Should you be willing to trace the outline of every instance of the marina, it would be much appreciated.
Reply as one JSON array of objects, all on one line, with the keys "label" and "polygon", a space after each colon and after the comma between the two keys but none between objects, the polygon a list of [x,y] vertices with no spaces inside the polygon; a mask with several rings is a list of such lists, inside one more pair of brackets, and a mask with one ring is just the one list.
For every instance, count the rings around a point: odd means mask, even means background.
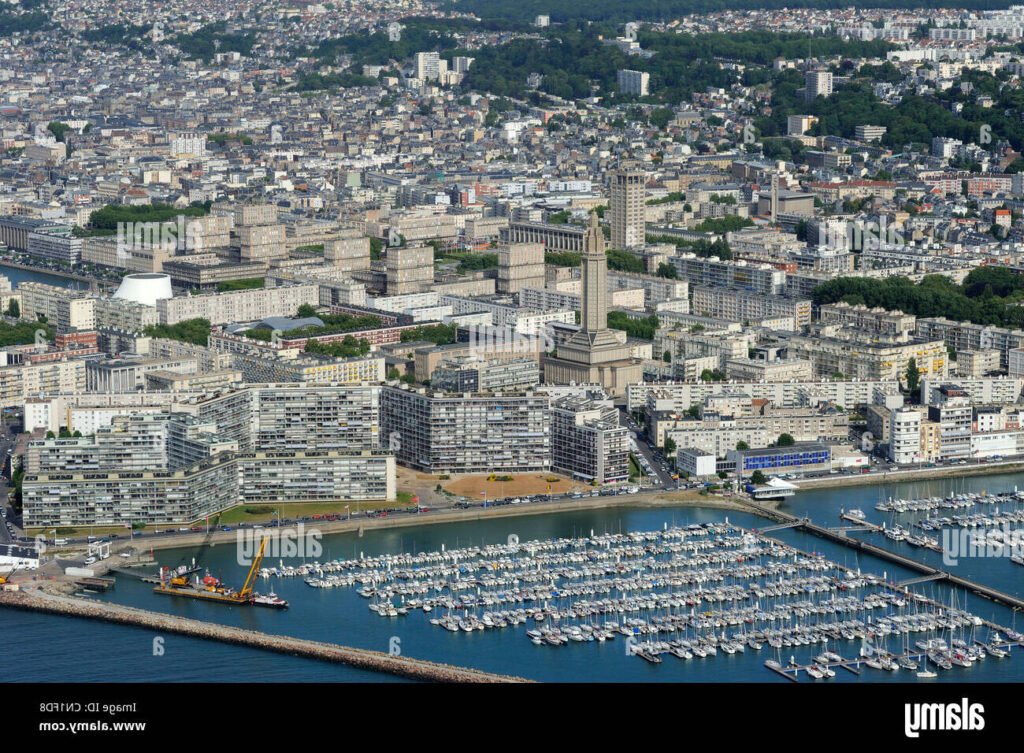
[{"label": "marina", "polygon": [[[325,535],[320,558],[266,559],[257,580],[260,592],[274,591],[289,602],[289,610],[233,608],[185,599],[163,599],[136,578],[118,578],[118,589],[88,598],[261,631],[387,651],[391,640],[400,640],[402,652],[428,660],[543,681],[719,682],[816,680],[815,658],[831,651],[843,660],[820,680],[835,683],[883,682],[888,683],[1022,681],[1024,664],[994,653],[1005,650],[1012,658],[1019,568],[1008,561],[966,561],[945,573],[936,552],[893,541],[867,528],[888,525],[889,515],[874,509],[881,499],[918,499],[988,489],[1010,489],[1017,478],[1009,475],[960,481],[903,484],[877,489],[803,491],[777,509],[751,505],[757,515],[697,506],[635,506],[547,512],[541,515],[507,516]],[[823,559],[840,567],[794,574],[772,573],[772,560],[748,561],[748,578],[636,590],[652,582],[637,580],[633,593],[549,595],[549,599],[457,608],[463,597],[476,597],[476,585],[455,590],[452,610],[434,594],[392,594],[391,608],[378,609],[391,585],[361,582],[370,570],[418,569],[422,583],[441,577],[426,571],[458,556],[460,566],[470,567],[472,549],[493,561],[498,547],[509,548],[502,556],[513,559],[511,536],[535,548],[537,559],[577,556],[588,548],[558,552],[559,541],[602,539],[624,552],[630,547],[613,539],[628,533],[661,534],[693,526],[726,525],[790,546],[808,562]],[[725,586],[772,585],[820,576],[843,584],[848,570],[876,584],[804,597],[827,613],[797,615],[799,595],[761,596],[761,609],[790,602],[795,610],[785,621],[746,623],[753,601],[714,601],[713,588],[726,597]],[[921,658],[914,642],[934,638],[987,644],[986,659],[947,670]],[[950,608],[973,615],[983,623],[907,632],[892,618],[945,619]],[[918,663],[918,670],[878,671],[860,653],[865,643]],[[203,557],[204,569],[230,579],[236,565],[235,547],[216,544]],[[157,551],[161,564],[172,568],[189,565],[198,554],[194,547]],[[631,612],[573,616],[578,609],[608,609],[627,595],[641,611]],[[676,541],[666,541],[680,558],[702,538],[675,533]],[[499,570],[471,570],[474,577],[499,578],[518,571],[499,562]],[[902,596],[905,605],[864,606],[887,592]],[[610,631],[626,619],[629,631],[588,637],[584,625]],[[707,602],[687,608],[685,591],[707,590]],[[554,585],[576,588],[599,577],[558,580]],[[540,598],[549,581],[521,581]],[[683,567],[681,558],[673,578],[717,563]],[[721,617],[743,619],[742,624],[717,627],[712,622]],[[865,519],[839,520],[840,513],[861,509]],[[833,623],[839,638],[808,627]],[[496,585],[480,587],[481,596],[492,597]],[[715,653],[698,643],[699,639],[714,640]],[[624,585],[640,571],[615,576]],[[1004,600],[992,600],[978,589],[999,593]],[[759,630],[777,632],[762,639],[751,634]],[[683,606],[674,607],[664,599],[683,598]],[[879,638],[866,632],[884,632],[888,621],[890,633]],[[861,603],[845,602],[855,590]],[[706,548],[695,555],[711,557],[715,551]],[[727,556],[718,568],[735,566]],[[539,623],[527,611],[544,613]],[[734,641],[736,632],[754,641]],[[792,587],[815,586],[809,579]],[[791,567],[793,553],[780,561]],[[766,663],[778,662],[781,675]]]},{"label": "marina", "polygon": [[[952,604],[944,605],[875,575],[862,573],[726,522],[720,523],[574,538],[344,560],[260,570],[263,578],[301,577],[310,588],[356,588],[374,614],[387,619],[418,614],[431,625],[457,634],[513,628],[536,646],[556,647],[621,639],[626,654],[657,665],[667,656],[686,661],[760,650],[778,656],[764,665],[786,676],[830,679],[838,667],[858,674],[863,667],[885,670],[917,670],[923,655],[909,650],[909,635],[919,635],[933,666],[967,668],[989,656],[1005,658],[1024,635],[984,620]],[[823,650],[810,664],[780,663],[782,650],[819,644]],[[830,643],[853,651],[853,659],[827,649]]]}]

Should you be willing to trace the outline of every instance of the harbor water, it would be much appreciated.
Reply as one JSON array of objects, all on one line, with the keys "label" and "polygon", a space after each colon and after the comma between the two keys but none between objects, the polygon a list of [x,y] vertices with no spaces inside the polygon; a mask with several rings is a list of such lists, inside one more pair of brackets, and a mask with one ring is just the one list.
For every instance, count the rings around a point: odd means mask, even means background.
[{"label": "harbor water", "polygon": [[[257,591],[273,591],[291,603],[288,611],[211,604],[153,594],[151,585],[120,575],[114,590],[94,598],[257,630],[359,647],[543,681],[695,682],[786,681],[763,666],[767,658],[806,664],[823,649],[820,645],[786,647],[779,652],[768,649],[685,661],[670,657],[656,665],[627,654],[625,639],[555,646],[533,645],[524,635],[530,624],[470,633],[442,631],[417,610],[397,619],[379,616],[353,588],[310,588],[302,578],[259,578]],[[17,655],[33,656],[32,672],[8,666],[0,668],[0,680],[81,679],[165,681],[241,679],[224,669],[242,654],[261,669],[246,676],[277,681],[358,681],[391,679],[336,666],[172,636],[166,637],[166,653],[153,657],[151,631],[46,616],[3,613],[9,634],[24,644]],[[395,553],[418,553],[506,543],[513,536],[521,542],[639,531],[659,531],[666,527],[725,521],[750,529],[766,528],[771,523],[752,515],[707,507],[620,507],[377,530],[324,536],[318,562]],[[875,504],[889,498],[923,498],[954,493],[1011,491],[1023,478],[1016,474],[954,480],[801,491],[781,508],[828,526],[840,526],[840,509],[861,508],[870,522],[889,524],[890,514],[875,511]],[[1024,682],[1024,649],[1005,659],[991,657],[970,667],[955,667],[931,680],[918,680],[913,672],[881,672],[867,669],[859,675],[841,671],[830,682]],[[889,583],[915,577],[919,574],[796,530],[779,530],[770,536],[804,551],[818,553],[845,567],[885,576]],[[942,604],[950,604],[1005,627],[1021,630],[1011,609],[932,581],[912,587],[916,592]],[[1007,560],[962,560],[952,571],[1012,594],[1023,595],[1024,568]],[[231,586],[239,587],[245,575],[234,544],[209,547],[198,563]],[[943,568],[941,555],[887,539],[880,534],[857,533],[876,544]],[[172,566],[190,563],[196,549],[156,551],[159,563]],[[859,644],[845,641],[827,646],[848,658],[856,656]],[[88,660],[78,662],[74,652],[89,645]],[[280,564],[298,566],[304,560],[295,557]],[[264,567],[278,567],[278,558],[267,558]],[[47,646],[47,652],[32,651],[32,645]]]}]

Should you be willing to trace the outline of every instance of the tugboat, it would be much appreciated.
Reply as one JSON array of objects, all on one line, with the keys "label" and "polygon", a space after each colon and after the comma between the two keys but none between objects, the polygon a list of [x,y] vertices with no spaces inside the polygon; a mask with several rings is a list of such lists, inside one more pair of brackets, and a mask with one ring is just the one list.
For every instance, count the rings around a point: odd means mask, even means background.
[{"label": "tugboat", "polygon": [[281,598],[272,591],[266,595],[254,594],[253,603],[255,606],[259,606],[278,609],[287,609],[289,605],[288,601]]}]

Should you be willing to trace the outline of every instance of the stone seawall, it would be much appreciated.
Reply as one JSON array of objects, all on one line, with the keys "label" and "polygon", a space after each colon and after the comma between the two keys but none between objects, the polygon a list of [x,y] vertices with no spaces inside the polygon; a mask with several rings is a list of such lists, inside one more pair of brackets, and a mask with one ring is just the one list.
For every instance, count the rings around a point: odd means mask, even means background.
[{"label": "stone seawall", "polygon": [[340,663],[373,672],[382,672],[419,681],[467,683],[526,682],[521,678],[507,676],[368,650],[260,632],[124,606],[34,591],[0,591],[0,606],[130,625],[167,633],[172,633],[297,656]]}]

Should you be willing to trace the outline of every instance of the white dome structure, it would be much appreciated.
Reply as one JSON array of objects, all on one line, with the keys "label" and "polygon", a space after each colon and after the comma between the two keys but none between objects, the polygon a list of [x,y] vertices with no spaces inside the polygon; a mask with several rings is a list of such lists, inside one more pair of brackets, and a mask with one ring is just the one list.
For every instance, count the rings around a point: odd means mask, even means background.
[{"label": "white dome structure", "polygon": [[154,307],[159,299],[168,299],[173,297],[170,275],[155,273],[140,273],[125,276],[113,297],[120,299],[124,299]]}]

